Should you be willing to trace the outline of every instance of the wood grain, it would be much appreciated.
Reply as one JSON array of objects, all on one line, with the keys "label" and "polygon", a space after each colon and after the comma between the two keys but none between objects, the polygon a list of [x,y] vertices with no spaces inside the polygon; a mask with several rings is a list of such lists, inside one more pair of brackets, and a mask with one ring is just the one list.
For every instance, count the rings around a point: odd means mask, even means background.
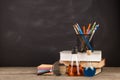
[{"label": "wood grain", "polygon": [[0,67],[0,80],[119,80],[120,78],[120,67],[104,67],[102,72],[99,74],[93,77],[71,77],[66,75],[56,76],[37,76],[36,74],[37,68],[35,67]]}]

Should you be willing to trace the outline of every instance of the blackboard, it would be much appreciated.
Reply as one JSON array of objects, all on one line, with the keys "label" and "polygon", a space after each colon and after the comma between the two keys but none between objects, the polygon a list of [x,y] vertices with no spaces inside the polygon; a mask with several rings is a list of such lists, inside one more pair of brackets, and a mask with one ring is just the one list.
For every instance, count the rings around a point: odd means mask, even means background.
[{"label": "blackboard", "polygon": [[0,3],[0,66],[36,66],[43,63],[53,63],[57,60],[59,60],[59,52],[63,50],[71,50],[76,43],[76,38],[75,33],[73,28],[73,24],[77,22],[81,25],[87,25],[88,23],[92,23],[95,21],[100,24],[100,26],[99,30],[95,33],[94,38],[94,49],[97,49],[102,50],[103,54],[102,56],[107,59],[106,60],[106,66],[120,66],[120,63],[118,63],[119,59],[119,51],[118,47],[119,43],[118,35],[120,32],[118,31],[119,25],[118,19],[119,15],[118,10],[119,10],[118,6],[117,1],[113,0],[1,0]]}]

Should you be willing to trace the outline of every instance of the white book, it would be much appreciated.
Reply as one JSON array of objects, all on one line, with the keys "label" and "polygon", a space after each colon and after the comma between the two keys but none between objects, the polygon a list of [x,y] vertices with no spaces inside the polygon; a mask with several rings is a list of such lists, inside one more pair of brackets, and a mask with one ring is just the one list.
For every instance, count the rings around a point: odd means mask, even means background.
[{"label": "white book", "polygon": [[101,61],[102,59],[102,51],[100,50],[94,50],[91,55],[89,55],[86,53],[82,53],[78,52],[77,54],[72,54],[72,51],[68,50],[64,50],[66,51],[61,51],[60,54],[60,61],[72,61],[70,60],[76,61],[76,56],[79,62],[80,61]]}]

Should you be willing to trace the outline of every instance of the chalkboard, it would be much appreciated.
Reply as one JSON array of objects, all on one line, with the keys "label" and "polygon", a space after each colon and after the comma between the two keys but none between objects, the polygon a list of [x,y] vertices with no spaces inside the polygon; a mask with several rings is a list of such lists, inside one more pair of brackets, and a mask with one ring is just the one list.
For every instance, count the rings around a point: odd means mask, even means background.
[{"label": "chalkboard", "polygon": [[77,22],[78,23],[82,26],[83,25],[87,25],[88,23],[92,23],[95,21],[100,24],[100,26],[99,30],[95,33],[94,38],[94,49],[98,49],[103,51],[103,57],[106,58],[106,66],[120,66],[120,63],[116,63],[119,59],[119,51],[118,47],[119,41],[118,36],[119,32],[118,30],[119,26],[118,19],[119,16],[118,11],[118,6],[117,1],[113,0],[1,0],[0,3],[0,56],[0,66],[36,66],[43,63],[53,63],[57,60],[59,60],[59,52],[63,50],[71,50],[76,44],[76,38],[75,33],[73,28],[73,24]]}]

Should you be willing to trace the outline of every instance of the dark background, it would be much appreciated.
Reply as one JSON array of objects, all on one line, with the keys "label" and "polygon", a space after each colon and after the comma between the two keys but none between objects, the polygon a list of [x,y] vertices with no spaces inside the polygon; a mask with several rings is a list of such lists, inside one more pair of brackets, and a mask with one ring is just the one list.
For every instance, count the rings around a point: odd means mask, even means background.
[{"label": "dark background", "polygon": [[76,43],[76,38],[74,30],[72,26],[75,22],[78,22],[81,26],[86,25],[88,25],[88,23],[92,23],[95,21],[100,24],[100,26],[99,30],[95,33],[94,38],[94,49],[101,50],[102,50],[103,58],[106,58],[106,66],[120,66],[120,51],[118,46],[120,42],[119,35],[120,34],[119,29],[119,11],[118,4],[117,0],[0,0],[0,66],[36,66],[42,63],[53,63],[57,60],[59,60],[59,52],[63,50],[71,50]]}]

